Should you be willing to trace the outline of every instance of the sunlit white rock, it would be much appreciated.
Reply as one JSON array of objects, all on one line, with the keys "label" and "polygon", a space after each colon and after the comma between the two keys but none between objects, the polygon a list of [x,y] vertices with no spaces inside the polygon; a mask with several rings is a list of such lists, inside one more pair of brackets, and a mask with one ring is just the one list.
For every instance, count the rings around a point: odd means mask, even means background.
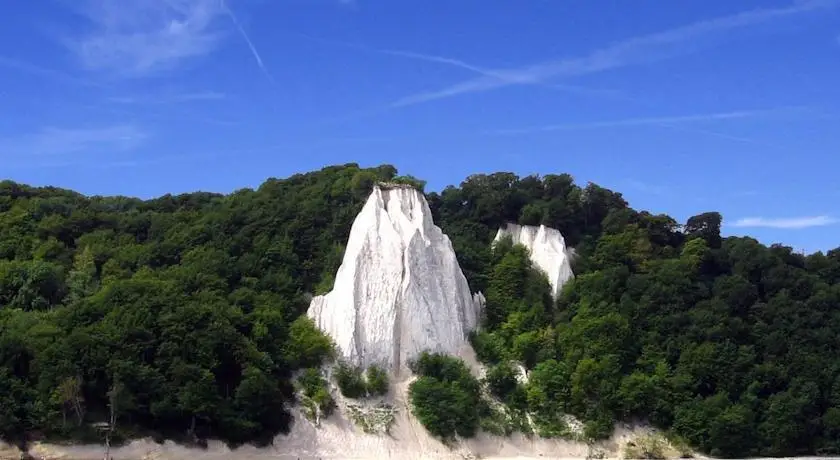
[{"label": "sunlit white rock", "polygon": [[545,273],[551,286],[553,298],[556,298],[565,283],[574,277],[570,262],[571,253],[566,247],[564,238],[558,230],[544,226],[524,226],[510,223],[499,229],[494,240],[494,244],[505,237],[510,237],[513,243],[525,246],[530,252],[530,258],[534,265]]},{"label": "sunlit white rock", "polygon": [[472,295],[458,263],[449,238],[434,224],[428,204],[420,191],[406,186],[376,186],[353,223],[343,260],[335,278],[333,290],[326,295],[313,298],[307,314],[319,327],[333,338],[344,359],[355,365],[365,367],[375,363],[394,371],[404,368],[409,361],[425,350],[436,351],[457,355],[467,343],[467,334],[477,327],[483,299],[481,294]]}]

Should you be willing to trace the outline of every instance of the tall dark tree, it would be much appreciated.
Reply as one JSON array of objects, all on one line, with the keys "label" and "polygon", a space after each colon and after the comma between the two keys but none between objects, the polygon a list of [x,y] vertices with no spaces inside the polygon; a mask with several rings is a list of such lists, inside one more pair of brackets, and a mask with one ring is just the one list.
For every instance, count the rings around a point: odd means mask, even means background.
[{"label": "tall dark tree", "polygon": [[701,238],[705,240],[710,248],[716,248],[720,247],[721,241],[721,227],[723,218],[718,212],[707,212],[705,213],[693,216],[688,219],[684,227],[684,231],[689,238]]}]

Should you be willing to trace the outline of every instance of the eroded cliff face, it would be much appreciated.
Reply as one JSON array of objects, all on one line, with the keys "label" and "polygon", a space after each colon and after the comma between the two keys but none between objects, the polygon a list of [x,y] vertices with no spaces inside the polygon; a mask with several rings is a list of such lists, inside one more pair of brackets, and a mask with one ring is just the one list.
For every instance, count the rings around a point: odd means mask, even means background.
[{"label": "eroded cliff face", "polygon": [[557,298],[563,285],[574,276],[570,262],[571,254],[566,246],[564,238],[558,230],[544,226],[524,226],[510,223],[499,229],[493,243],[510,236],[514,244],[521,244],[529,250],[531,261],[547,275],[552,291],[553,298]]},{"label": "eroded cliff face", "polygon": [[467,345],[467,334],[477,326],[484,296],[471,294],[466,280],[459,266],[449,238],[433,222],[430,210],[423,194],[414,188],[404,186],[386,187],[376,186],[353,224],[342,263],[336,275],[333,290],[327,294],[313,298],[307,314],[320,328],[334,339],[344,359],[355,365],[365,367],[376,363],[395,373],[406,367],[409,361],[426,350],[458,355]]}]

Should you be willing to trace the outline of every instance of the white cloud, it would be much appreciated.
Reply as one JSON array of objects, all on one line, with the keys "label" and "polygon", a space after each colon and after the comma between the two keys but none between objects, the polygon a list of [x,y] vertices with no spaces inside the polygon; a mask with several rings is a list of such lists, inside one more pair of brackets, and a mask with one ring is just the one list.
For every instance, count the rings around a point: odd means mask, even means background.
[{"label": "white cloud", "polygon": [[70,49],[76,53],[83,64],[90,69],[111,71],[125,75],[139,75],[174,66],[183,60],[207,54],[215,48],[222,34],[217,24],[224,13],[224,5],[218,0],[82,0],[82,12],[91,24],[88,32],[69,41]]},{"label": "white cloud", "polygon": [[783,229],[798,229],[821,226],[832,225],[840,222],[838,219],[824,215],[820,216],[787,218],[769,218],[757,217],[743,218],[738,220],[731,225],[734,227],[759,227]]},{"label": "white cloud", "polygon": [[752,10],[729,16],[699,22],[653,34],[633,38],[613,44],[597,50],[584,57],[548,61],[521,68],[504,71],[506,79],[493,75],[487,75],[464,81],[440,90],[410,95],[393,102],[391,107],[402,107],[465,94],[492,90],[516,84],[533,84],[555,78],[579,76],[671,57],[693,51],[702,40],[715,38],[729,31],[816,10],[836,6],[837,0],[802,0],[783,8]]},{"label": "white cloud", "polygon": [[142,144],[147,139],[148,134],[136,126],[129,124],[118,124],[94,128],[66,128],[46,127],[35,133],[11,139],[0,139],[0,152],[15,160],[72,155],[77,155],[89,153],[118,153],[132,150]]}]

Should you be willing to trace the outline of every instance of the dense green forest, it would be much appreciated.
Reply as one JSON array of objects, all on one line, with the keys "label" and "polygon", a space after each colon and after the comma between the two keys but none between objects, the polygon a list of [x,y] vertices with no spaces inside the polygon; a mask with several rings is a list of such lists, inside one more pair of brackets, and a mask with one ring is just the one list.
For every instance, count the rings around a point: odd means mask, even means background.
[{"label": "dense green forest", "polygon": [[[646,420],[671,432],[704,451],[727,456],[840,453],[840,303],[840,250],[804,256],[784,246],[765,246],[750,238],[721,237],[722,217],[716,213],[702,213],[681,224],[669,217],[634,211],[619,194],[594,185],[578,186],[568,174],[521,178],[509,173],[470,176],[461,185],[426,195],[436,221],[450,237],[472,290],[486,293],[487,307],[482,329],[471,338],[480,359],[490,366],[488,383],[493,394],[512,407],[533,412],[540,435],[558,435],[564,430],[558,414],[570,412],[585,422],[588,437],[603,437],[615,420]],[[345,164],[227,194],[194,193],[145,201],[122,197],[87,197],[65,190],[0,182],[0,437],[16,441],[37,436],[85,438],[89,423],[116,417],[121,435],[153,434],[198,440],[216,436],[230,442],[265,441],[291,424],[287,408],[297,398],[292,376],[304,369],[306,397],[323,398],[323,385],[311,371],[331,355],[331,343],[302,316],[311,294],[329,289],[353,220],[375,182],[400,179],[392,166],[365,169]],[[575,252],[574,269],[577,275],[555,303],[548,294],[546,280],[531,267],[524,249],[508,244],[490,247],[497,228],[504,223],[543,224],[559,229]],[[445,359],[431,359],[418,367],[421,396],[441,391],[462,403],[473,399],[476,386]],[[438,435],[469,434],[481,423],[479,413],[451,414],[443,421],[432,410],[421,415],[447,425]],[[511,379],[510,359],[523,363],[531,374],[526,387]]]}]

